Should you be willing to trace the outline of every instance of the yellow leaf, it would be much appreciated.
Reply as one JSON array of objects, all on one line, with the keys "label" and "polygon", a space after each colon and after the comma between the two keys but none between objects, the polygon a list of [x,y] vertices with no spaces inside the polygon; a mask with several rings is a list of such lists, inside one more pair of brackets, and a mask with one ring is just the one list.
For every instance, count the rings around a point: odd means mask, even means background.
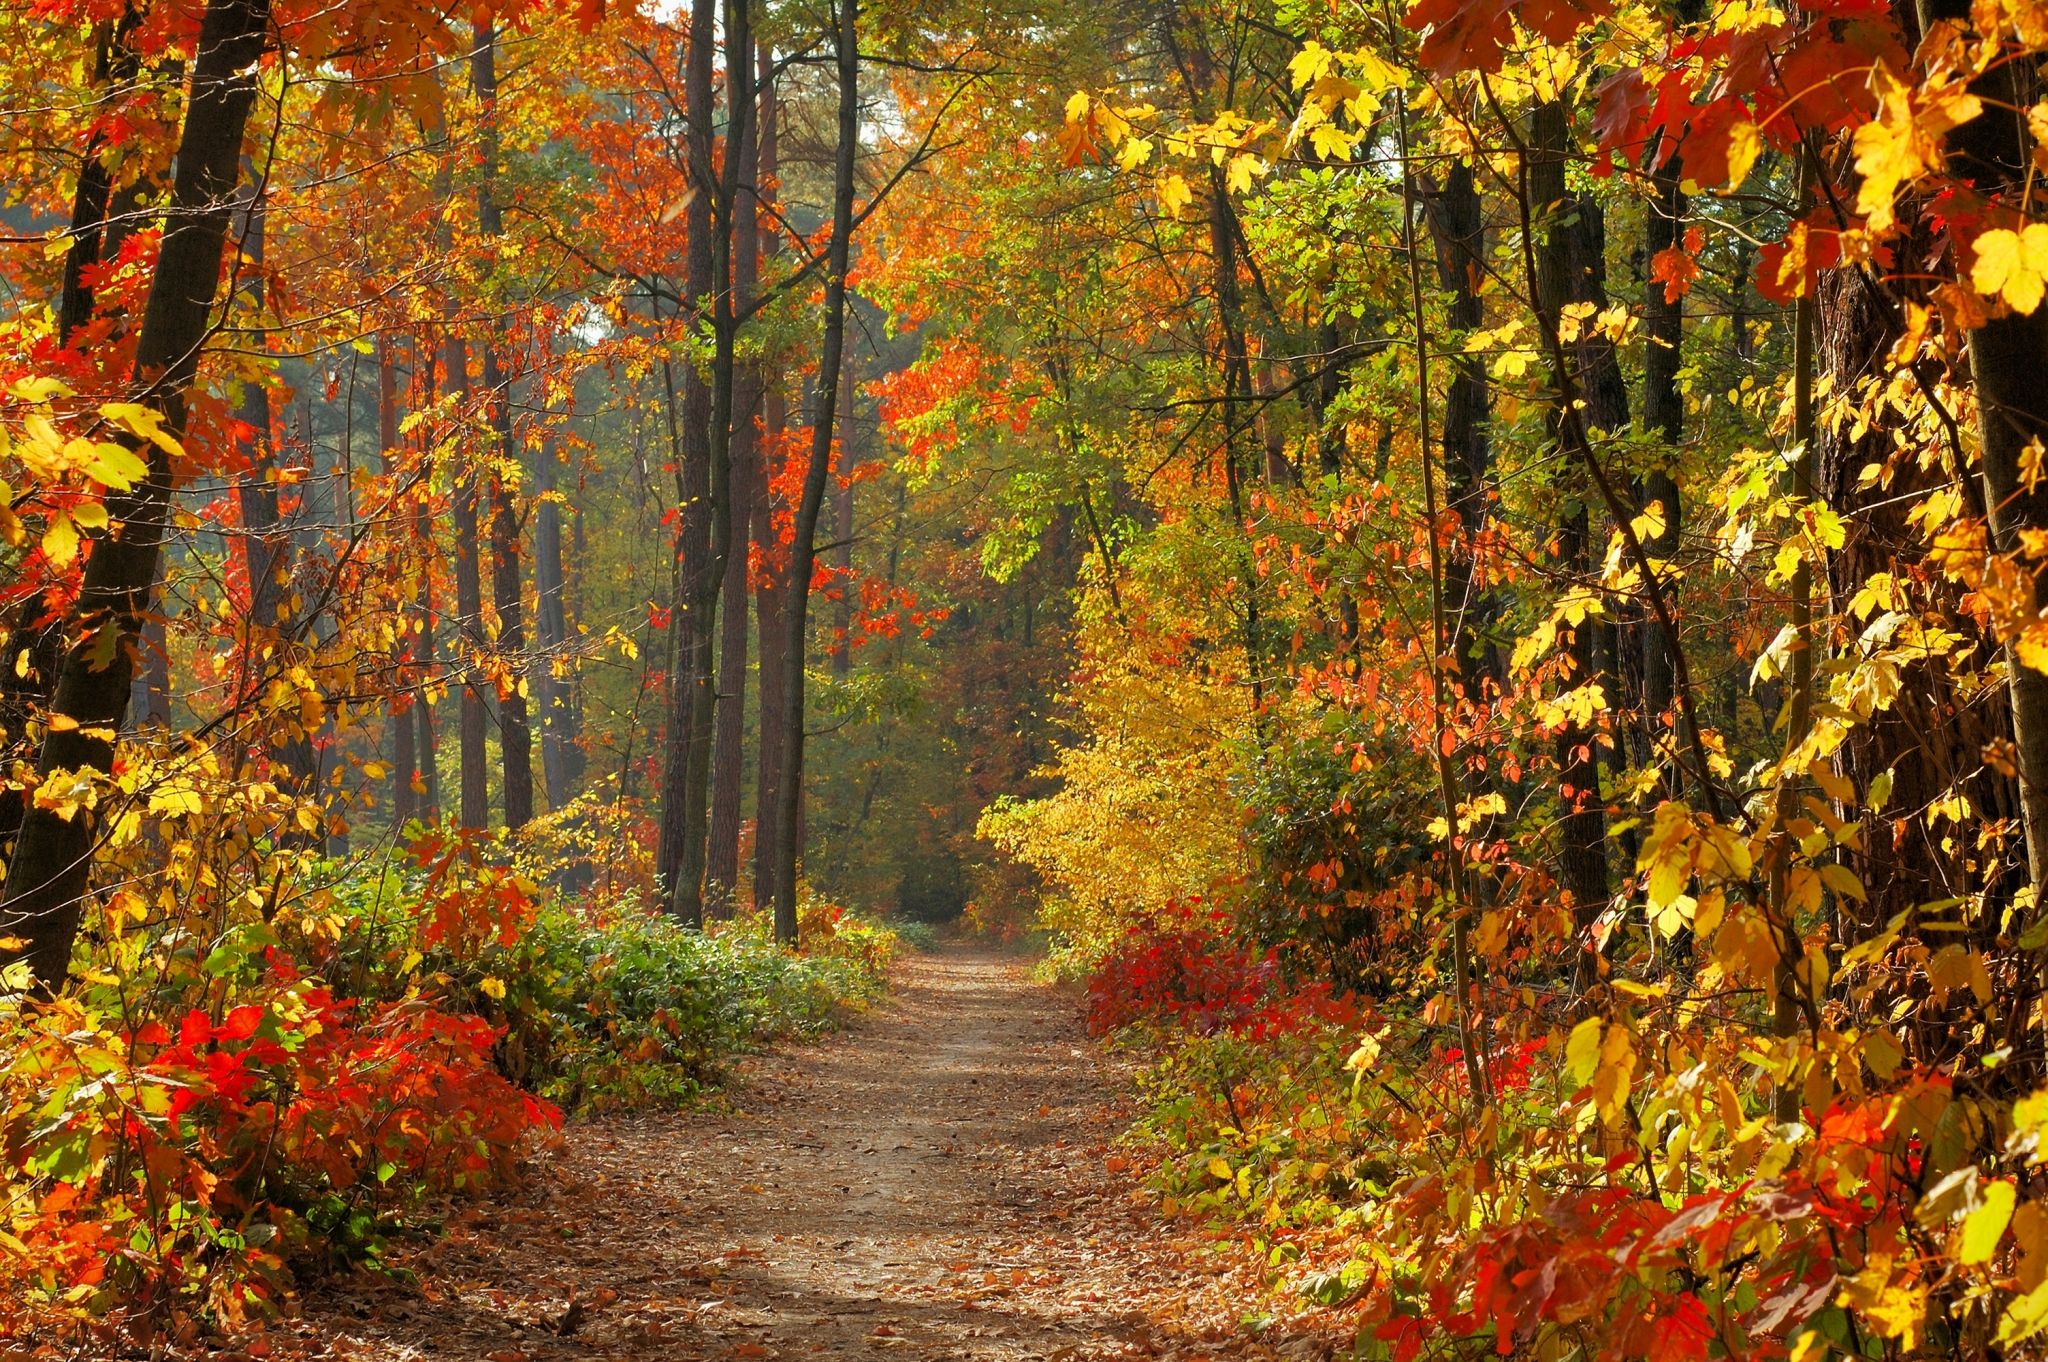
[{"label": "yellow leaf", "polygon": [[1966,1265],[1979,1265],[1990,1261],[2012,1217],[2016,1199],[2014,1185],[2008,1181],[2000,1180],[1986,1184],[1982,1190],[1982,1201],[1964,1219],[1956,1255],[1958,1261]]},{"label": "yellow leaf", "polygon": [[1192,201],[1192,193],[1184,178],[1176,173],[1165,177],[1160,183],[1158,193],[1161,209],[1168,215],[1177,217],[1181,209]]},{"label": "yellow leaf", "polygon": [[53,565],[60,567],[67,566],[76,557],[79,541],[79,535],[70,517],[62,512],[55,512],[51,516],[41,542],[43,552]]},{"label": "yellow leaf", "polygon": [[1122,145],[1118,152],[1117,161],[1120,168],[1126,171],[1133,170],[1150,159],[1153,147],[1149,140],[1142,138],[1131,138]]},{"label": "yellow leaf", "polygon": [[2017,312],[2032,313],[2040,304],[2048,285],[2048,224],[2033,223],[2018,233],[2002,228],[1979,233],[1972,244],[1975,256],[1971,274],[1972,286],[1980,293],[1998,296]]},{"label": "yellow leaf", "polygon": [[480,991],[496,1000],[502,1000],[506,994],[506,987],[502,980],[494,976],[485,976],[479,983]]},{"label": "yellow leaf", "polygon": [[1734,125],[1730,131],[1727,151],[1728,183],[1731,188],[1739,187],[1745,180],[1764,146],[1758,126],[1745,120]]},{"label": "yellow leaf", "polygon": [[1091,101],[1088,93],[1076,91],[1065,104],[1065,118],[1068,123],[1076,123],[1088,114],[1091,105]]},{"label": "yellow leaf", "polygon": [[184,451],[178,440],[162,428],[163,418],[161,414],[140,404],[124,402],[103,403],[99,412],[110,421],[138,438],[151,441],[173,456],[182,456]]},{"label": "yellow leaf", "polygon": [[1226,190],[1232,194],[1241,194],[1249,191],[1256,177],[1265,172],[1266,167],[1257,155],[1247,152],[1240,152],[1229,159],[1225,172]]},{"label": "yellow leaf", "polygon": [[110,441],[100,441],[93,446],[93,456],[83,469],[86,476],[106,487],[121,491],[130,490],[146,478],[148,471],[146,463],[132,451],[121,445]]},{"label": "yellow leaf", "polygon": [[1288,63],[1292,86],[1296,91],[1317,80],[1331,69],[1335,55],[1315,40],[1310,40]]},{"label": "yellow leaf", "polygon": [[1567,1070],[1574,1081],[1583,1084],[1591,1077],[1599,1063],[1603,1023],[1600,1018],[1590,1017],[1578,1023],[1569,1036],[1565,1051]]}]

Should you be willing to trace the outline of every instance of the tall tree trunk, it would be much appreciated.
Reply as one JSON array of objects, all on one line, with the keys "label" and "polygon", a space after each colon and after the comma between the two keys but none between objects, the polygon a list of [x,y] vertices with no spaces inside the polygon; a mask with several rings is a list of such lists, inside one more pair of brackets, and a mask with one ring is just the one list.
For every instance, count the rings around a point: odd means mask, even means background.
[{"label": "tall tree trunk", "polygon": [[[479,493],[486,474],[474,457],[459,472],[453,493],[452,532],[454,537],[456,613],[455,668],[459,691],[458,720],[458,822],[464,828],[483,829],[490,825],[488,757],[488,712],[481,688],[485,683],[479,663],[485,651],[480,554]],[[467,348],[460,336],[449,334],[443,346],[443,385],[458,411],[468,405]]]},{"label": "tall tree trunk", "polygon": [[[1553,741],[1560,782],[1560,874],[1581,933],[1587,933],[1609,899],[1605,814],[1600,782],[1596,726],[1566,722]],[[1535,306],[1555,333],[1567,303],[1575,299],[1575,276],[1583,270],[1584,244],[1576,241],[1570,219],[1584,209],[1568,195],[1564,176],[1569,114],[1560,100],[1540,104],[1534,115],[1526,175],[1531,211],[1539,224],[1536,253]],[[1591,567],[1590,522],[1585,495],[1573,484],[1560,489],[1555,561],[1568,574],[1583,576]],[[1571,672],[1562,684],[1574,688],[1602,680],[1596,667],[1594,632],[1590,622],[1575,629],[1565,651]],[[1568,374],[1552,374],[1554,409],[1550,422],[1552,440],[1562,449],[1573,423],[1564,408]],[[1595,424],[1611,430],[1612,413],[1592,409],[1599,399],[1595,385],[1588,384],[1588,418]],[[1564,475],[1577,482],[1575,470]]]},{"label": "tall tree trunk", "polygon": [[[712,696],[710,682],[715,623],[702,608],[719,584],[711,563],[716,513],[712,495],[715,429],[712,389],[693,363],[684,370],[679,565],[672,622],[674,641],[669,722],[661,796],[662,814],[658,864],[670,913],[688,925],[700,922]],[[684,83],[686,134],[692,191],[685,214],[687,296],[695,321],[718,306],[713,294],[719,274],[714,228],[717,173],[714,167],[714,65],[718,0],[692,0]]]},{"label": "tall tree trunk", "polygon": [[[1678,379],[1682,358],[1684,305],[1682,296],[1667,297],[1665,286],[1653,280],[1647,285],[1644,310],[1643,428],[1658,441],[1657,464],[1645,475],[1640,501],[1661,506],[1662,529],[1646,537],[1645,548],[1659,564],[1671,563],[1680,549],[1683,508],[1680,489],[1673,472],[1683,438],[1683,404]],[[1640,629],[1643,725],[1653,745],[1667,732],[1673,700],[1674,661],[1668,643],[1659,629]],[[1688,202],[1680,186],[1682,171],[1676,155],[1652,175],[1652,195],[1647,208],[1645,251],[1650,257],[1679,245]]]},{"label": "tall tree trunk", "polygon": [[535,671],[541,708],[542,764],[549,810],[558,812],[573,799],[583,771],[578,720],[571,683],[557,671],[571,665],[558,484],[558,456],[551,440],[539,451],[534,564],[538,657]]},{"label": "tall tree trunk", "polygon": [[833,557],[838,595],[835,603],[830,661],[834,677],[843,679],[850,673],[853,618],[853,542],[855,530],[855,496],[853,475],[860,458],[854,413],[855,371],[857,366],[850,349],[841,370],[839,406],[842,416],[838,478],[834,488],[834,540]]},{"label": "tall tree trunk", "polygon": [[[408,699],[412,672],[413,620],[401,593],[394,601],[400,622],[399,639],[392,649],[387,737],[391,748],[393,828],[400,829],[419,815],[418,800],[414,785],[419,770],[415,726]],[[380,463],[388,486],[395,492],[402,472],[396,363],[390,335],[378,340],[378,407]]]},{"label": "tall tree trunk", "polygon": [[[738,878],[749,630],[748,587],[749,545],[757,541],[758,503],[764,498],[759,428],[764,382],[761,365],[751,360],[740,367],[735,379],[731,438],[730,541],[724,564],[711,797],[705,879],[722,910],[732,906]],[[737,152],[741,172],[733,204],[733,291],[735,314],[742,317],[754,302],[758,279],[760,244],[760,120],[767,116],[768,98],[764,89],[766,52],[757,53],[729,49],[728,63],[756,67],[753,96],[757,113],[745,130]]]},{"label": "tall tree trunk", "polygon": [[[779,381],[768,379],[762,396],[763,430],[759,454],[760,488],[754,514],[754,539],[763,549],[763,567],[754,589],[759,657],[757,672],[758,705],[755,798],[755,835],[752,896],[755,908],[766,908],[772,903],[774,876],[772,869],[777,839],[774,831],[781,804],[777,784],[782,763],[781,746],[786,730],[783,702],[787,661],[784,652],[787,567],[773,563],[778,503],[772,487],[785,455],[786,398]],[[763,45],[759,57],[761,86],[758,172],[763,207],[772,207],[777,190],[778,108],[771,72],[772,53]],[[763,240],[763,260],[780,253],[780,230],[771,230]]]},{"label": "tall tree trunk", "polygon": [[[510,378],[501,369],[502,323],[494,322],[481,357],[481,379],[490,408],[497,445],[487,483],[491,508],[492,592],[497,625],[492,644],[497,663],[512,680],[500,686],[497,702],[505,827],[516,831],[532,819],[534,808],[531,735],[526,694],[520,681],[525,672],[520,520],[512,500],[513,472],[519,463],[511,412]],[[480,134],[481,171],[477,189],[478,226],[487,242],[502,235],[502,216],[496,193],[500,138],[498,123],[494,28],[485,23],[475,28],[471,65],[472,89],[481,107]]]},{"label": "tall tree trunk", "polygon": [[[1970,364],[1979,412],[1980,466],[1992,543],[2002,555],[2020,557],[2022,536],[2048,529],[2048,487],[2025,472],[2026,451],[2035,440],[2048,442],[2048,384],[2041,375],[2048,364],[2048,307],[2037,306],[2030,315],[2009,311],[1969,333]],[[2032,64],[2009,54],[1971,81],[1970,89],[1983,101],[1982,113],[1948,133],[1951,170],[1988,198],[2004,200],[2009,211],[2025,212],[2019,200],[2030,181],[2035,147],[2026,112],[2039,94]],[[2036,918],[2048,910],[2048,673],[2027,665],[2010,646],[2006,649],[2012,722],[2030,879],[2037,896]],[[1944,20],[1971,27],[1973,11],[1968,0],[1919,0],[1922,31]],[[2023,603],[2028,617],[2048,598],[2048,579],[2036,561],[2027,569],[2032,599]]]},{"label": "tall tree trunk", "polygon": [[[419,763],[421,812],[431,821],[442,816],[435,712],[432,689],[439,676],[436,615],[432,566],[436,555],[433,539],[434,510],[428,493],[431,468],[430,446],[423,435],[420,456],[423,462],[419,495],[413,515],[414,556],[419,577],[415,601],[417,640],[414,653],[417,680],[413,708],[416,753]],[[412,359],[411,384],[414,406],[425,404],[431,390],[433,367],[416,336],[411,343]]]},{"label": "tall tree trunk", "polygon": [[[289,655],[300,648],[295,629],[296,603],[292,587],[296,549],[293,532],[284,515],[279,490],[278,442],[268,389],[260,382],[246,383],[237,417],[252,432],[243,454],[247,466],[236,486],[249,605],[240,647],[242,673],[238,704],[257,705],[270,679],[280,674]],[[288,727],[271,732],[272,755],[280,766],[284,784],[296,799],[309,798],[317,785],[318,763],[312,738],[293,716],[270,721]],[[260,312],[266,228],[266,207],[251,194],[247,207],[241,250],[250,267],[252,300]],[[144,655],[153,670],[159,656],[168,656],[160,646],[149,646]],[[310,460],[310,425],[305,440]]]},{"label": "tall tree trunk", "polygon": [[[139,337],[134,386],[138,399],[159,413],[173,436],[184,434],[187,401],[219,288],[225,235],[234,212],[237,169],[269,18],[269,0],[208,0],[201,23],[163,236]],[[128,441],[148,462],[148,476],[135,489],[106,498],[113,528],[95,540],[77,599],[66,616],[72,643],[58,673],[52,711],[70,722],[50,725],[37,770],[110,772],[114,748],[109,735],[123,723],[136,640],[148,611],[178,471],[168,453],[153,441]],[[20,938],[0,959],[27,961],[37,984],[52,991],[62,986],[82,913],[99,825],[93,810],[79,809],[68,819],[52,808],[32,807],[25,814],[0,907],[0,934]],[[103,630],[113,630],[116,647],[102,647]]]},{"label": "tall tree trunk", "polygon": [[[1453,617],[1452,650],[1462,674],[1478,684],[1478,698],[1492,702],[1506,686],[1501,651],[1492,640],[1477,635],[1494,612],[1475,586],[1477,548],[1489,524],[1494,486],[1489,432],[1490,388],[1483,356],[1458,352],[1449,356],[1450,380],[1446,387],[1441,436],[1447,500],[1457,518],[1460,540],[1445,560],[1445,593]],[[1459,160],[1448,167],[1443,185],[1425,198],[1440,286],[1450,297],[1446,320],[1456,336],[1474,333],[1484,324],[1483,304],[1478,291],[1485,270],[1485,235],[1482,207],[1471,165]]]},{"label": "tall tree trunk", "polygon": [[796,510],[784,628],[784,735],[778,779],[777,844],[772,862],[775,937],[791,947],[797,943],[796,903],[804,740],[805,677],[804,654],[810,585],[815,559],[815,534],[828,479],[836,413],[837,384],[832,381],[843,362],[848,272],[854,212],[854,168],[859,136],[858,46],[857,37],[858,0],[839,0],[836,60],[839,91],[831,224],[826,259],[825,308],[811,446],[801,498]]},{"label": "tall tree trunk", "polygon": [[[10,613],[4,647],[0,649],[0,759],[0,770],[34,759],[29,730],[48,701],[64,656],[63,619],[51,605],[46,592],[36,591],[20,600]],[[105,159],[106,138],[94,132],[82,153],[69,227],[69,238],[57,307],[59,344],[66,346],[93,317],[94,299],[84,279],[90,268],[112,255],[124,230],[110,218],[113,209],[110,171]],[[129,42],[141,15],[128,6],[117,21],[96,26],[93,89],[113,94],[139,74],[141,61]],[[0,863],[11,855],[27,805],[28,788],[11,780],[0,792]]]}]

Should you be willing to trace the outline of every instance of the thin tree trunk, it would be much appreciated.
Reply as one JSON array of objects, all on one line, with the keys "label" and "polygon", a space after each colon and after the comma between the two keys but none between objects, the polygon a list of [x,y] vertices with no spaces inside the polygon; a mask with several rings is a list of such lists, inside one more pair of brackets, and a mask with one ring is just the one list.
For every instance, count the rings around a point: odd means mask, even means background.
[{"label": "thin tree trunk", "polygon": [[[1478,545],[1488,526],[1494,487],[1489,429],[1490,387],[1483,356],[1459,352],[1449,356],[1450,380],[1446,387],[1441,436],[1447,500],[1458,520],[1460,540],[1445,558],[1445,593],[1452,616],[1451,647],[1462,674],[1474,662],[1470,675],[1480,682],[1481,699],[1497,699],[1506,684],[1501,651],[1490,639],[1473,637],[1492,617],[1492,605],[1475,588]],[[1459,160],[1448,168],[1443,185],[1426,199],[1439,283],[1451,300],[1445,317],[1455,336],[1472,334],[1482,326],[1485,312],[1478,291],[1485,267],[1485,236],[1482,208],[1471,165]]]},{"label": "thin tree trunk", "polygon": [[[418,815],[418,799],[414,788],[418,767],[415,724],[407,699],[411,674],[411,621],[401,594],[396,601],[400,622],[399,640],[392,649],[388,725],[392,770],[392,813],[394,829],[401,829]],[[378,402],[380,459],[387,485],[395,490],[402,470],[396,364],[389,335],[378,341]]]},{"label": "thin tree trunk", "polygon": [[[453,493],[452,520],[455,559],[456,629],[456,678],[459,685],[458,734],[459,781],[458,818],[461,827],[480,829],[490,826],[488,759],[488,714],[481,688],[484,682],[479,663],[485,651],[480,554],[479,485],[485,473],[473,458],[460,473]],[[467,348],[461,337],[450,334],[443,344],[444,391],[454,397],[458,411],[468,403]]]},{"label": "thin tree trunk", "polygon": [[[713,498],[715,422],[711,387],[693,363],[685,369],[683,393],[681,541],[672,628],[675,632],[668,732],[661,795],[662,819],[658,862],[670,913],[688,925],[700,922],[712,696],[710,680],[715,624],[702,607],[708,593],[714,603],[719,580],[712,563],[716,510]],[[693,191],[685,213],[687,297],[698,317],[718,305],[713,295],[719,275],[714,237],[714,66],[717,0],[692,0],[684,85],[689,171]]]},{"label": "thin tree trunk", "polygon": [[[531,735],[526,694],[519,681],[525,672],[520,523],[512,498],[511,472],[519,461],[511,413],[510,380],[501,370],[502,323],[494,322],[481,356],[481,379],[490,409],[497,442],[488,483],[491,510],[492,592],[497,625],[492,644],[496,659],[512,679],[501,687],[496,706],[500,746],[505,827],[515,831],[532,820],[534,808]],[[494,29],[486,23],[475,28],[471,67],[472,88],[481,106],[480,141],[481,172],[477,189],[478,226],[487,241],[502,235],[502,217],[496,194],[500,138],[498,124]]]},{"label": "thin tree trunk", "polygon": [[[724,564],[711,796],[705,881],[722,912],[732,905],[738,877],[749,629],[748,588],[749,545],[757,541],[758,504],[763,497],[760,441],[757,424],[765,382],[759,364],[749,361],[736,373],[731,434],[730,541]],[[759,131],[749,119],[737,151],[741,174],[731,208],[735,218],[732,233],[734,309],[740,316],[753,303],[757,285],[760,241]],[[750,43],[747,50],[729,49],[728,63],[754,67],[757,58]],[[765,116],[766,101],[757,67],[754,96],[757,118]]]},{"label": "thin tree trunk", "polygon": [[810,583],[815,560],[815,534],[829,473],[838,386],[832,381],[843,361],[848,272],[854,209],[854,168],[859,132],[858,52],[857,37],[858,0],[839,0],[836,57],[839,91],[831,224],[827,250],[824,320],[811,447],[802,494],[796,511],[785,619],[784,732],[778,781],[777,843],[773,860],[774,931],[778,943],[797,945],[796,904],[804,740],[805,670],[803,665]]},{"label": "thin tree trunk", "polygon": [[[252,431],[243,454],[248,467],[235,484],[250,605],[241,646],[243,672],[238,703],[254,706],[271,678],[278,674],[286,653],[296,648],[292,580],[297,553],[291,528],[281,510],[276,432],[268,389],[260,382],[245,383],[238,419]],[[309,798],[317,784],[318,764],[313,741],[293,717],[278,717],[270,722],[289,726],[273,737],[272,747],[288,788],[295,798]],[[241,249],[251,271],[250,289],[260,310],[266,227],[266,207],[252,196],[248,203]],[[167,651],[153,638],[144,655],[152,673],[161,657],[167,666]],[[159,711],[155,694],[147,695],[145,712],[153,719]],[[310,457],[310,423],[306,442]]]},{"label": "thin tree trunk", "polygon": [[[1684,305],[1682,296],[1667,297],[1665,287],[1652,279],[1644,301],[1643,428],[1659,441],[1658,464],[1645,476],[1641,501],[1660,505],[1663,519],[1661,530],[1646,537],[1645,548],[1660,564],[1672,562],[1680,549],[1683,508],[1680,488],[1672,472],[1683,437],[1683,406],[1678,380],[1682,359]],[[1653,744],[1666,732],[1673,699],[1673,657],[1660,630],[1640,630],[1643,722]],[[1680,188],[1682,170],[1675,156],[1652,175],[1653,194],[1647,209],[1645,251],[1651,256],[1679,245],[1688,200]]]},{"label": "thin tree trunk", "polygon": [[[1595,726],[1567,722],[1556,734],[1554,745],[1560,784],[1560,871],[1580,933],[1585,936],[1609,900],[1606,830]],[[1581,207],[1569,198],[1564,178],[1568,117],[1564,104],[1554,99],[1539,106],[1534,115],[1532,144],[1526,171],[1531,213],[1544,225],[1535,254],[1535,304],[1550,331],[1556,333],[1564,306],[1574,298],[1573,232],[1565,220]],[[1555,560],[1564,572],[1582,577],[1590,568],[1590,519],[1583,494],[1567,488],[1557,519]],[[1595,666],[1595,638],[1590,622],[1575,629],[1565,651],[1571,671],[1561,684],[1572,689],[1602,680]],[[1568,375],[1555,373],[1551,378],[1557,409],[1551,420],[1551,438],[1561,446],[1569,436],[1570,417],[1562,411]]]},{"label": "thin tree trunk", "polygon": [[853,475],[860,458],[854,419],[855,362],[850,352],[841,369],[839,407],[842,415],[838,477],[834,489],[834,532],[833,563],[836,573],[837,599],[835,603],[830,661],[833,677],[843,679],[851,670],[851,636],[853,624],[853,540],[855,529],[855,498]]},{"label": "thin tree trunk", "polygon": [[[778,784],[786,725],[783,704],[785,667],[783,606],[787,599],[785,563],[780,578],[773,560],[777,541],[777,500],[772,488],[785,453],[786,399],[779,382],[769,380],[762,395],[763,433],[758,457],[760,489],[754,513],[754,539],[763,549],[763,565],[754,592],[760,657],[757,669],[758,706],[755,799],[755,835],[752,896],[756,909],[772,904],[774,875],[772,869],[777,839],[774,831],[780,807]],[[761,86],[758,172],[764,209],[774,203],[778,167],[778,107],[771,75],[772,54],[765,45],[759,53]],[[763,260],[779,254],[780,232],[771,230],[763,241]]]},{"label": "thin tree trunk", "polygon": [[[201,22],[163,237],[139,336],[135,380],[138,398],[160,414],[174,437],[184,433],[187,400],[220,284],[224,240],[234,211],[237,170],[269,18],[269,0],[209,0]],[[58,673],[52,711],[71,722],[51,725],[37,765],[40,775],[60,770],[111,771],[114,732],[124,722],[135,641],[148,611],[178,472],[169,454],[153,441],[129,440],[148,463],[148,476],[136,489],[107,497],[113,529],[96,539],[67,622],[74,641]],[[0,934],[20,938],[0,959],[26,960],[38,985],[52,991],[63,985],[81,916],[99,824],[93,810],[79,809],[69,818],[52,808],[32,807],[26,812],[0,904]],[[115,630],[116,647],[102,649],[100,631]]]},{"label": "thin tree trunk", "polygon": [[538,657],[535,670],[541,708],[542,764],[549,810],[558,812],[573,799],[582,774],[580,737],[571,686],[557,670],[571,665],[558,487],[558,456],[551,440],[539,453],[534,563]]}]

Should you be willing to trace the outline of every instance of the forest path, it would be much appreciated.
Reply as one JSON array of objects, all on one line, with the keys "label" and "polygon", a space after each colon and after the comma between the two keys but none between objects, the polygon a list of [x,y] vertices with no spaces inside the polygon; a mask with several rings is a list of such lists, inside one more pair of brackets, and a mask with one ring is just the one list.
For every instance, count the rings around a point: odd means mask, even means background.
[{"label": "forest path", "polygon": [[1035,983],[1015,957],[955,950],[905,960],[890,998],[840,1036],[769,1055],[732,1095],[732,1109],[597,1120],[571,1125],[564,1150],[533,1193],[476,1209],[407,1263],[424,1276],[419,1288],[348,1278],[309,1301],[297,1330],[327,1357],[380,1361],[457,1358],[507,1362],[856,1358],[1014,1362],[1126,1358],[1324,1358],[1321,1338],[1249,1334],[1236,1321],[1263,1306],[1254,1262],[1160,1223],[1109,1144],[1121,1126],[1109,1079],[1070,998]]}]

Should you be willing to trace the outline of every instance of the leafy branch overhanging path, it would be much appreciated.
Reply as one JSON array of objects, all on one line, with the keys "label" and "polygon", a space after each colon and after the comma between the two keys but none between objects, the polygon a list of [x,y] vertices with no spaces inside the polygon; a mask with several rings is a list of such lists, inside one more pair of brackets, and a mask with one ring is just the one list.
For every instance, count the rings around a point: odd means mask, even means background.
[{"label": "leafy branch overhanging path", "polygon": [[295,1326],[314,1353],[366,1362],[453,1358],[506,1362],[864,1357],[1061,1362],[1121,1358],[1328,1358],[1331,1339],[1307,1316],[1252,1333],[1242,1320],[1261,1298],[1254,1258],[1162,1223],[1111,1143],[1121,1126],[1104,1060],[1082,1030],[1072,1001],[1031,982],[1025,964],[1000,954],[951,952],[909,959],[890,1000],[844,1035],[772,1056],[737,1094],[731,1112],[646,1115],[573,1124],[557,1160],[531,1193],[473,1209],[406,1262],[422,1275],[419,1287],[344,1278],[313,1297]]}]

